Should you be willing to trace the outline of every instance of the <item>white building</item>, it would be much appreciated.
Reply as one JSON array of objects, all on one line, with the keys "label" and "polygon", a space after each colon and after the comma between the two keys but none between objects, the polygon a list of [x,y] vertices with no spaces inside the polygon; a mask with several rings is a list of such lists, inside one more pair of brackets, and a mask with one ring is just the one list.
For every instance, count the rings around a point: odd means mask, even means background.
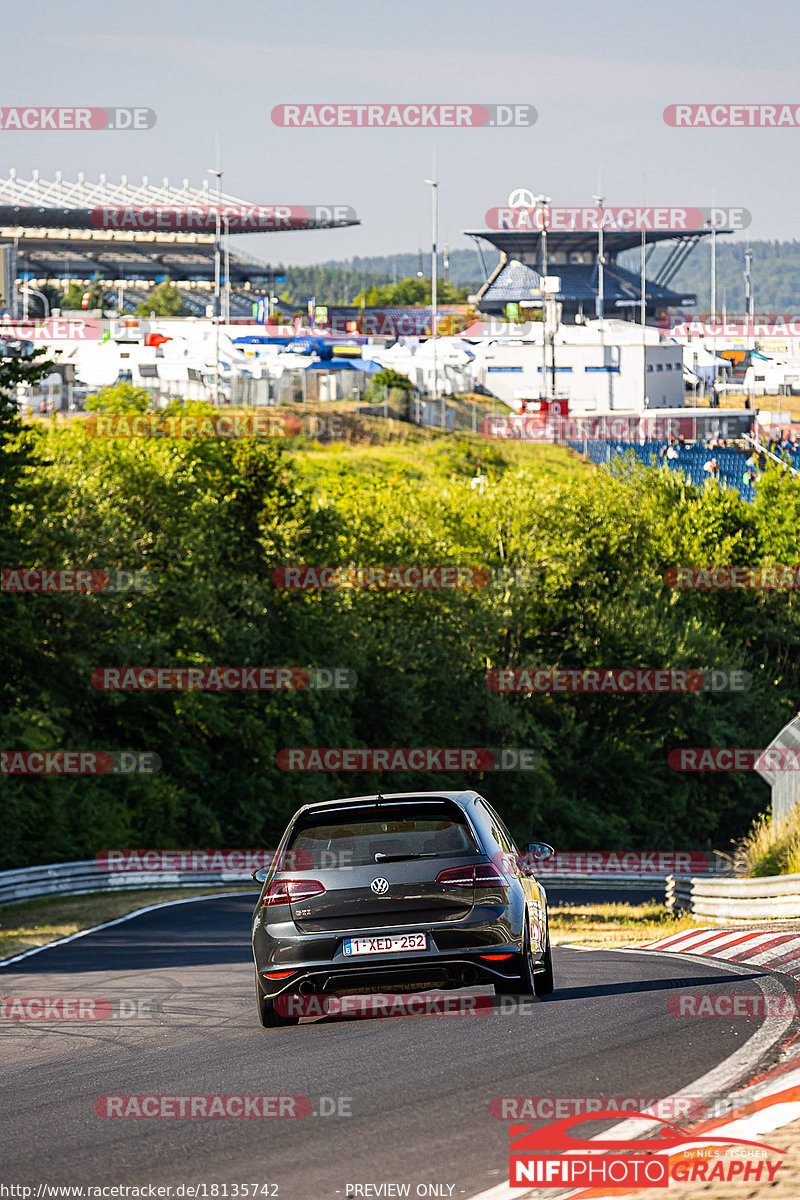
[{"label": "white building", "polygon": [[561,326],[555,335],[553,347],[547,346],[544,364],[541,322],[520,327],[524,337],[505,337],[473,343],[475,381],[515,409],[524,400],[536,399],[545,394],[568,398],[570,413],[578,414],[614,410],[637,412],[647,409],[683,407],[685,397],[683,351],[680,345],[664,339],[657,328],[639,326],[629,322],[608,320],[603,322]]}]

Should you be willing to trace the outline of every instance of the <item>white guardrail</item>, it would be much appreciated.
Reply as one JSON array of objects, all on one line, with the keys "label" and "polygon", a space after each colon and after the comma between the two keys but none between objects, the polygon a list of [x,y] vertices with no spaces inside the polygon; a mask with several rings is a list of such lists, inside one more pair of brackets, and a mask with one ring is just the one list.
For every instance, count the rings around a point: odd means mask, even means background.
[{"label": "white guardrail", "polygon": [[[0,872],[0,906],[50,895],[75,895],[123,890],[186,887],[220,887],[237,883],[256,888],[249,869],[187,870],[110,869],[94,860],[52,864]],[[663,888],[668,878],[667,870],[655,868],[646,870],[619,870],[620,864],[607,860],[622,858],[605,853],[594,856],[603,860],[594,864],[582,861],[565,864],[557,863],[554,870],[544,861],[535,874],[545,886],[573,886],[583,888],[626,889]],[[709,857],[709,870],[719,870],[720,865]],[[588,858],[588,851],[581,858]]]},{"label": "white guardrail", "polygon": [[149,871],[145,870],[115,871],[101,870],[95,859],[86,861],[52,864],[0,872],[0,906],[38,897],[53,895],[74,895],[135,889],[209,886],[213,887],[246,882],[256,888],[248,871],[205,871],[171,870]]},{"label": "white guardrail", "polygon": [[800,873],[757,878],[669,877],[667,881],[667,906],[675,912],[683,910],[711,924],[728,924],[763,919],[780,920],[800,918]]}]

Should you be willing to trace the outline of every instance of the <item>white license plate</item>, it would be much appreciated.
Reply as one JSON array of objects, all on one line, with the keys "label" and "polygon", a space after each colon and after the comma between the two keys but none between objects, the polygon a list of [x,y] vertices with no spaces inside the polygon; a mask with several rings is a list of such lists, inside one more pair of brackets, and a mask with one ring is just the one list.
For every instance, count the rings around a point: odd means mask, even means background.
[{"label": "white license plate", "polygon": [[343,952],[345,956],[350,956],[415,951],[423,951],[427,949],[427,939],[424,933],[396,935],[378,937],[368,937],[348,938],[344,939]]}]

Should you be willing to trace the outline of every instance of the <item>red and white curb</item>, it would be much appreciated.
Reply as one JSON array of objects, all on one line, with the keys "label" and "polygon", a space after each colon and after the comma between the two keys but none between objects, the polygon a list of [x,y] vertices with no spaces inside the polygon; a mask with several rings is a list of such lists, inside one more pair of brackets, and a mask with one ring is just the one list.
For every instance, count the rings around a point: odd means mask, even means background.
[{"label": "red and white curb", "polygon": [[767,932],[734,930],[721,931],[716,927],[689,930],[634,947],[624,947],[630,950],[653,950],[715,958],[778,971],[795,979],[800,979],[800,932],[771,930]]},{"label": "red and white curb", "polygon": [[[712,1134],[750,1140],[758,1140],[791,1123],[800,1119],[800,1069],[797,1058],[789,1064],[785,1064],[769,1074],[768,1078],[732,1094],[729,1099],[731,1110],[737,1111],[733,1120],[730,1115],[693,1125],[687,1132],[687,1141],[682,1147],[673,1149],[671,1153],[682,1153],[703,1143],[692,1140],[693,1135],[707,1137]],[[627,1194],[618,1189],[608,1194],[596,1189],[583,1189],[561,1194],[561,1200],[610,1200]],[[635,1136],[641,1132],[642,1124],[631,1121],[627,1136]],[[621,1125],[612,1132],[618,1137],[624,1136]],[[541,1192],[522,1193],[534,1197],[547,1195]],[[648,1189],[640,1189],[626,1193],[632,1195],[641,1194]],[[609,1130],[602,1136],[609,1137]]]},{"label": "red and white curb", "polygon": [[[689,1126],[686,1141],[680,1148],[681,1153],[701,1144],[691,1139],[716,1134],[755,1140],[800,1119],[800,1055],[758,1076],[754,1081],[731,1093],[729,1081],[739,1073],[751,1046],[751,1062],[770,1045],[777,1045],[791,1025],[791,1019],[767,1017],[756,1034],[724,1063],[674,1095],[725,1096],[727,1113]],[[800,934],[703,928],[685,931],[643,945],[614,948],[617,953],[644,953],[652,951],[721,959],[731,963],[774,969],[795,979],[800,978]],[[614,1200],[618,1197],[641,1195],[645,1188],[630,1190],[616,1189],[606,1194],[600,1189],[561,1190],[513,1187],[504,1182],[470,1198],[470,1200]],[[597,1135],[604,1139],[639,1138],[647,1132],[641,1118],[645,1112]],[[757,976],[757,985],[763,993],[786,992],[778,977]]]}]

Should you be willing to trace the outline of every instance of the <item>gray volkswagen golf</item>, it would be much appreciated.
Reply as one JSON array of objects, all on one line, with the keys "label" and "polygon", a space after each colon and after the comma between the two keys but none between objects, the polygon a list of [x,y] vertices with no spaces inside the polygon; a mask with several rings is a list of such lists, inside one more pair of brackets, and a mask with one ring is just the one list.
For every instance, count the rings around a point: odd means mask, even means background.
[{"label": "gray volkswagen golf", "polygon": [[554,853],[547,843],[530,843],[521,854],[499,816],[484,798],[470,789],[462,792],[397,793],[335,800],[303,806],[292,818],[270,866],[252,875],[263,885],[252,923],[257,1011],[264,1027],[298,1023],[285,999],[289,995],[402,992],[492,984],[498,994],[545,995],[554,991],[546,893],[529,865]]}]

